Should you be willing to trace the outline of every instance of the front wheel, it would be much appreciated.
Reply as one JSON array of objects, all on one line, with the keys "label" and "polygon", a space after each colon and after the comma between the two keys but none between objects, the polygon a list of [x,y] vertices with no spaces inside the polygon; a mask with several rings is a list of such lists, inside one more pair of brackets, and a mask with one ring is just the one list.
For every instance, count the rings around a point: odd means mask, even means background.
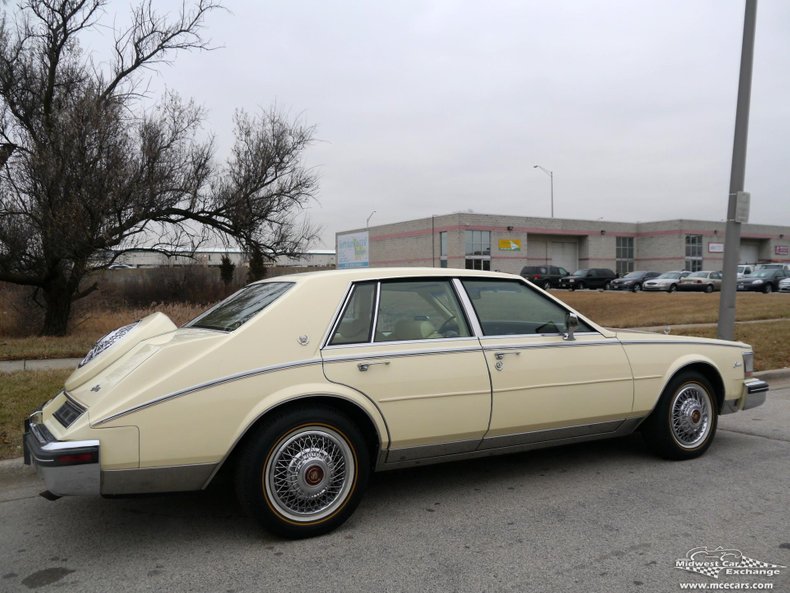
[{"label": "front wheel", "polygon": [[675,284],[671,284],[668,291],[669,292],[671,293],[676,291],[677,290],[677,286]]},{"label": "front wheel", "polygon": [[712,293],[714,289],[713,285],[709,284],[705,286],[704,291],[706,293]]},{"label": "front wheel", "polygon": [[770,284],[766,284],[763,290],[764,294],[768,294],[772,293],[773,289],[773,286],[769,283]]},{"label": "front wheel", "polygon": [[672,379],[663,392],[657,406],[642,427],[642,432],[649,446],[659,455],[667,459],[680,460],[695,458],[703,454],[711,444],[715,435],[718,417],[716,399],[712,386],[704,376],[696,372],[683,372]]},{"label": "front wheel", "polygon": [[358,427],[344,415],[328,407],[313,406],[278,414],[252,434],[244,446],[237,464],[236,489],[242,507],[267,530],[286,538],[303,538],[324,534],[341,525],[353,512],[360,501],[370,473],[369,453]]},{"label": "front wheel", "polygon": [[633,292],[638,292],[642,290],[642,285],[640,284],[635,284],[632,289]]}]

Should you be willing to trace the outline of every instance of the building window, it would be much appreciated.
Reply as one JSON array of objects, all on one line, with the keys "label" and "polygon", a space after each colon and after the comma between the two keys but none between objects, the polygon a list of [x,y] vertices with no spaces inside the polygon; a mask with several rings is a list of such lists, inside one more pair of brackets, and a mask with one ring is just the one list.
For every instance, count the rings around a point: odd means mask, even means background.
[{"label": "building window", "polygon": [[616,237],[616,273],[621,277],[633,271],[634,271],[634,237]]},{"label": "building window", "polygon": [[702,235],[687,235],[685,238],[685,269],[689,271],[694,272],[702,270],[703,250],[703,240]]},{"label": "building window", "polygon": [[490,270],[491,248],[491,235],[490,231],[470,230],[472,231],[465,231],[465,269]]},{"label": "building window", "polygon": [[448,268],[448,232],[439,232],[440,254],[440,268]]}]

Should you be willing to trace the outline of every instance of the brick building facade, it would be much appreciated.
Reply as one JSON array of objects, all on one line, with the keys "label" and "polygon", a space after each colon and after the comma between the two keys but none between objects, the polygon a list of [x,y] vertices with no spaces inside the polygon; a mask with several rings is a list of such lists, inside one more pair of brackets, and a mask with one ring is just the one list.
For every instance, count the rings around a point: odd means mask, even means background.
[{"label": "brick building facade", "polygon": [[[718,270],[722,268],[725,222],[678,220],[632,223],[509,216],[471,213],[454,213],[336,233],[337,267],[384,266],[418,266],[487,269],[518,273],[524,265],[552,264],[562,266],[570,271],[588,267],[607,267],[621,274],[636,270]],[[740,262],[745,263],[790,262],[790,227],[746,223],[741,226]]]}]

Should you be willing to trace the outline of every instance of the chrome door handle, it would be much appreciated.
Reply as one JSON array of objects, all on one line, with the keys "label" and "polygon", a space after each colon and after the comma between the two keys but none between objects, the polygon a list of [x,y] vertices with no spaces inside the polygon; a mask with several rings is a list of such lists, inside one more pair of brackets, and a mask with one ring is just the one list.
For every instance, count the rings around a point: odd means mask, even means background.
[{"label": "chrome door handle", "polygon": [[507,355],[513,355],[517,356],[520,355],[520,351],[509,351],[507,352],[496,352],[495,355],[495,359],[497,360],[501,360]]},{"label": "chrome door handle", "polygon": [[376,365],[389,365],[391,361],[380,361],[382,362],[359,363],[357,365],[359,371],[364,372],[368,371],[369,367]]}]

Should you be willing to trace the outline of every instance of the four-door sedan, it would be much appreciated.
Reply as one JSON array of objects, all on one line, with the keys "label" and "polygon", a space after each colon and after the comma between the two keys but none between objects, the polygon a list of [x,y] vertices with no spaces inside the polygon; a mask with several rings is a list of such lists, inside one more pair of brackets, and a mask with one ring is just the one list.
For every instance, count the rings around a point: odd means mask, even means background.
[{"label": "four-door sedan", "polygon": [[782,292],[790,292],[790,277],[784,279],[779,282],[779,291]]},{"label": "four-door sedan", "polygon": [[589,269],[579,269],[571,275],[561,278],[559,284],[560,288],[564,288],[572,290],[588,288],[603,289],[607,289],[611,281],[618,277],[612,270],[600,268],[591,268]]},{"label": "four-door sedan", "polygon": [[661,273],[650,271],[635,271],[627,274],[624,277],[611,280],[608,287],[611,290],[629,290],[635,292],[642,290],[644,283],[650,279],[658,277]]},{"label": "four-door sedan", "polygon": [[755,271],[751,276],[746,276],[737,280],[737,291],[756,291],[763,292],[767,294],[780,289],[780,281],[786,278],[790,277],[790,272],[783,269],[762,269]]},{"label": "four-door sedan", "polygon": [[645,282],[642,287],[644,291],[660,291],[673,292],[677,290],[679,280],[690,274],[688,271],[668,271],[670,272],[665,272],[658,276]]},{"label": "four-door sedan", "polygon": [[49,497],[83,494],[115,495],[203,489],[222,467],[233,473],[241,505],[266,528],[284,537],[308,537],[328,532],[343,523],[358,505],[371,472],[625,435],[639,428],[650,446],[662,457],[682,460],[699,456],[712,444],[719,416],[763,404],[769,385],[752,376],[753,353],[744,343],[603,328],[517,275],[452,269],[382,268],[310,273],[272,278],[246,287],[179,329],[161,312],[122,327],[99,341],[67,380],[62,391],[26,420],[25,462],[35,466],[47,485]]},{"label": "four-door sedan", "polygon": [[710,293],[721,289],[722,276],[721,272],[715,271],[699,271],[690,273],[687,277],[681,278],[677,286],[678,290],[705,291],[703,292]]}]

